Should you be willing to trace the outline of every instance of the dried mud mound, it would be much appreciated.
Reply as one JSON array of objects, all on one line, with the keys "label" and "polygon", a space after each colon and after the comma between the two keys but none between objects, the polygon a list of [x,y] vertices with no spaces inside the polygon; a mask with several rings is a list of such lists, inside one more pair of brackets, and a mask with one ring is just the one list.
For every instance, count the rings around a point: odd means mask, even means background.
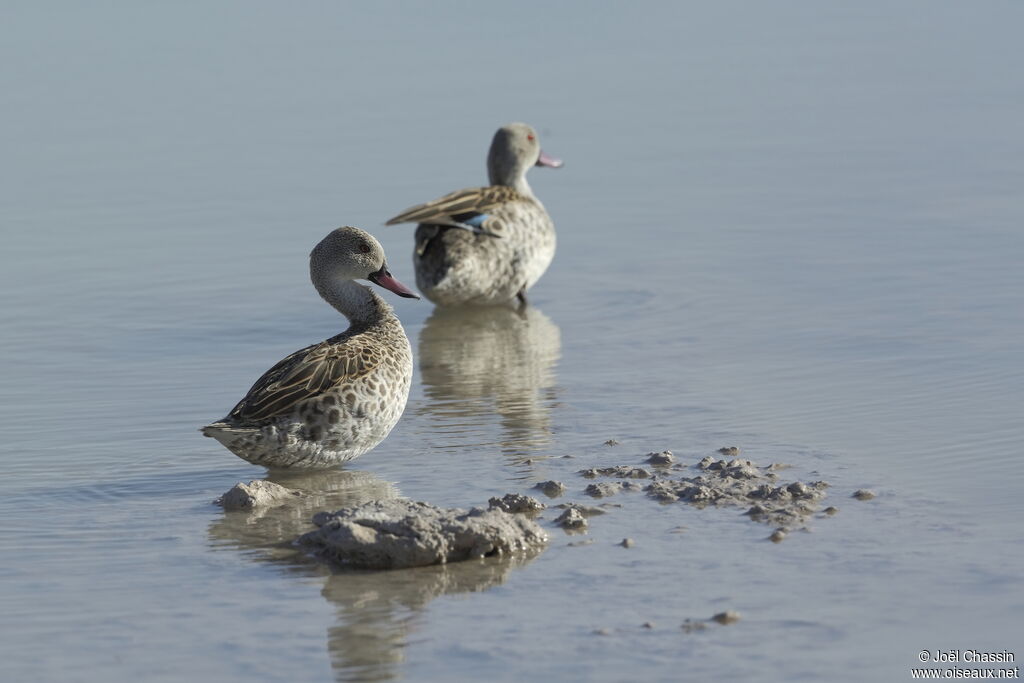
[{"label": "dried mud mound", "polygon": [[301,492],[264,480],[254,480],[247,483],[240,482],[216,500],[215,504],[222,506],[226,510],[252,510],[286,504],[291,502],[302,495]]},{"label": "dried mud mound", "polygon": [[529,552],[545,545],[549,539],[544,530],[525,516],[510,514],[498,508],[465,510],[439,508],[428,503],[399,500],[370,502],[331,513],[321,512],[313,516],[313,523],[319,528],[299,537],[298,543],[315,550],[320,557],[344,566],[365,569],[392,569],[441,564],[471,559]]}]

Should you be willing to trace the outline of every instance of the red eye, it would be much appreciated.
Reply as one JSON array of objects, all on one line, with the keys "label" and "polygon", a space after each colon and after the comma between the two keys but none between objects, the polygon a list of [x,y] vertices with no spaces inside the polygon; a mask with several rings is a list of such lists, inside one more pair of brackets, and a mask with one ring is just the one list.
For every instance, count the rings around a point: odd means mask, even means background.
[{"label": "red eye", "polygon": [[528,137],[528,140],[532,141],[535,139],[533,134],[528,134],[527,139]]},{"label": "red eye", "polygon": [[368,253],[372,250],[371,249],[369,245],[365,243],[361,243],[359,246],[359,250],[363,253]]}]

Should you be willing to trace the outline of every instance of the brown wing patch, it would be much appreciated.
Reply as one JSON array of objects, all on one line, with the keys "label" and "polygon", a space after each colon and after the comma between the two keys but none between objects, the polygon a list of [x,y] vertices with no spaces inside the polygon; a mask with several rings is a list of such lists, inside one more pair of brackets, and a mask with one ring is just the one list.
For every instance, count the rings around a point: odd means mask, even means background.
[{"label": "brown wing patch", "polygon": [[228,415],[235,420],[247,422],[257,422],[290,413],[298,403],[313,398],[334,387],[366,375],[376,367],[377,362],[372,354],[363,354],[364,347],[347,339],[334,338],[291,354],[265,373]]},{"label": "brown wing patch", "polygon": [[487,187],[470,188],[454,192],[432,201],[412,207],[387,221],[386,226],[402,223],[417,223],[443,225],[450,225],[455,221],[454,216],[469,213],[486,213],[505,203],[524,198],[512,188],[503,186],[490,186]]}]

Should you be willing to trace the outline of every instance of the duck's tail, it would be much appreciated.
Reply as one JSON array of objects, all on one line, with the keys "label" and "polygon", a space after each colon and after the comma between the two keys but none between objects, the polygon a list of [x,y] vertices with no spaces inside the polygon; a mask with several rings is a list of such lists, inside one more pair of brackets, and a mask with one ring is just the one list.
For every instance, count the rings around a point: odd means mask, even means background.
[{"label": "duck's tail", "polygon": [[219,421],[203,426],[199,430],[205,437],[216,438],[216,435],[221,431],[230,428],[230,425],[222,421]]},{"label": "duck's tail", "polygon": [[216,439],[223,442],[224,438],[233,438],[243,433],[252,431],[252,428],[238,427],[224,420],[220,420],[199,428],[199,430],[204,436]]}]

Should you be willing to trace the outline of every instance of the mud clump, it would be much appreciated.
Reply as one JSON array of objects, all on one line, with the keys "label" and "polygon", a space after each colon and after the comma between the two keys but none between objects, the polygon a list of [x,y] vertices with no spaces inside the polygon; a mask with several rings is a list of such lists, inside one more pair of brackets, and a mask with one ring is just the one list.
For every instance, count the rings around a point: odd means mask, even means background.
[{"label": "mud clump", "polygon": [[559,497],[565,493],[567,487],[562,483],[557,481],[549,480],[549,481],[536,483],[533,488],[539,490],[547,496],[551,498]]},{"label": "mud clump", "polygon": [[578,510],[574,507],[569,507],[557,518],[553,522],[567,531],[586,531],[588,524],[587,518]]},{"label": "mud clump", "polygon": [[703,631],[707,629],[707,623],[702,620],[695,620],[686,619],[681,626],[682,631],[688,634]]},{"label": "mud clump", "polygon": [[511,514],[520,514],[535,515],[547,507],[544,504],[534,498],[520,494],[510,493],[501,498],[493,497],[489,499],[489,509],[498,509]]},{"label": "mud clump", "polygon": [[672,452],[668,450],[660,452],[650,452],[645,460],[645,462],[655,466],[665,466],[673,464],[675,462],[675,458]]},{"label": "mud clump", "polygon": [[631,538],[624,538],[620,543],[616,544],[627,549],[633,547],[636,545],[635,541]]},{"label": "mud clump", "polygon": [[681,626],[684,633],[690,634],[705,631],[712,622],[722,625],[729,625],[738,622],[741,618],[740,612],[730,610],[724,612],[718,613],[707,619],[686,619]]},{"label": "mud clump", "polygon": [[762,467],[747,459],[716,460],[710,457],[706,457],[693,466],[698,472],[697,476],[689,477],[657,479],[646,488],[648,495],[662,502],[684,502],[699,506],[743,506],[753,504],[746,513],[753,520],[779,526],[782,534],[772,537],[776,542],[781,541],[790,528],[804,525],[809,517],[816,512],[828,486],[825,482],[793,482],[780,486],[775,485],[778,478],[772,466]]},{"label": "mud clump", "polygon": [[735,611],[731,610],[719,613],[711,617],[711,620],[722,625],[727,625],[738,622],[741,618],[741,615]]},{"label": "mud clump", "polygon": [[651,477],[651,473],[644,468],[623,465],[621,466],[599,468],[590,468],[579,471],[578,474],[586,478],[595,478],[598,476],[608,476],[620,478],[645,479]]},{"label": "mud clump", "polygon": [[586,495],[597,498],[612,496],[621,491],[621,483],[602,482],[588,485],[584,491]]},{"label": "mud clump", "polygon": [[606,514],[606,510],[600,507],[590,506],[577,503],[563,503],[556,506],[555,507],[563,509],[573,509],[575,510],[585,517],[589,517],[593,516]]},{"label": "mud clump", "polygon": [[588,485],[584,491],[586,495],[596,498],[608,497],[616,494],[622,491],[632,491],[643,490],[642,486],[634,482],[601,482]]},{"label": "mud clump", "polygon": [[548,536],[536,523],[521,515],[513,515],[499,509],[443,509],[426,503],[400,500],[370,502],[331,513],[321,512],[314,515],[313,522],[318,528],[299,537],[297,543],[314,550],[318,557],[347,567],[367,569],[392,569],[432,565],[486,557],[516,554],[540,548],[548,542]]},{"label": "mud clump", "polygon": [[[787,464],[773,463],[762,466],[748,459],[705,457],[693,465],[680,465],[671,450],[647,453],[644,461],[649,467],[626,465],[592,467],[576,472],[587,480],[607,477],[616,479],[612,481],[596,481],[585,486],[584,494],[594,498],[607,498],[624,491],[644,490],[652,498],[663,503],[683,502],[701,508],[709,506],[724,507],[733,506],[746,508],[745,514],[752,520],[776,527],[768,539],[775,543],[781,542],[795,529],[807,529],[808,521],[820,512],[819,520],[837,513],[834,507],[819,511],[829,485],[823,481],[781,481],[779,471],[789,468]],[[719,449],[720,454],[734,456],[740,453],[740,448],[730,446]],[[873,492],[858,492],[855,497],[867,494],[873,497]],[[557,506],[566,508],[568,503]]]},{"label": "mud clump", "polygon": [[871,500],[877,497],[877,494],[873,491],[865,489],[861,489],[856,491],[852,494],[852,497],[858,500],[863,501]]},{"label": "mud clump", "polygon": [[285,504],[301,496],[301,492],[264,480],[255,480],[247,483],[238,483],[214,502],[227,510],[251,510]]}]

